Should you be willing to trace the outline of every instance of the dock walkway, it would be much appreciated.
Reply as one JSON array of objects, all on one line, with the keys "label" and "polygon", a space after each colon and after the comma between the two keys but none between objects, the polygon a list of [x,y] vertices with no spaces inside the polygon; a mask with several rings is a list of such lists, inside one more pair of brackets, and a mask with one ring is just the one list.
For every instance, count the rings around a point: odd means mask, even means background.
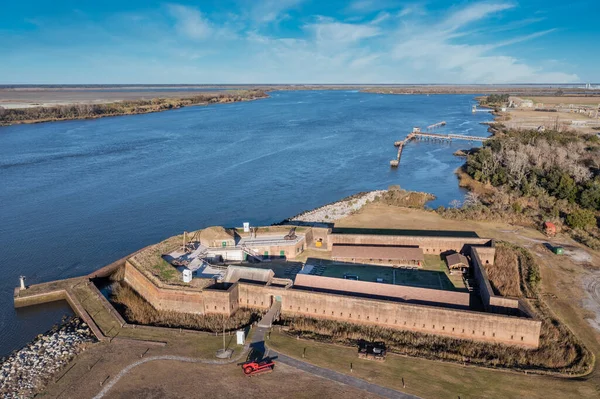
[{"label": "dock walkway", "polygon": [[[394,146],[398,147],[396,159],[390,160],[390,167],[399,167],[403,149],[411,140],[420,140],[424,139],[429,140],[436,140],[445,141],[460,140],[484,142],[489,139],[488,137],[472,136],[449,133],[451,134],[443,134],[427,132],[422,132],[419,128],[415,128],[404,140],[395,141]],[[428,129],[445,125],[445,122],[440,122],[436,124],[428,126]]]}]

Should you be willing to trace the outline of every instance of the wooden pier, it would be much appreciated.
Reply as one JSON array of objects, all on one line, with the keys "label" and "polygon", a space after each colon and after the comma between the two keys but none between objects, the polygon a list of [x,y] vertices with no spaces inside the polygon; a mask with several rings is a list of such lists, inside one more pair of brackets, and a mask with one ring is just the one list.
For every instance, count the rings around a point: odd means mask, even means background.
[{"label": "wooden pier", "polygon": [[428,132],[423,132],[418,128],[413,128],[412,132],[408,134],[404,140],[397,141],[393,144],[398,148],[396,159],[390,160],[390,167],[398,167],[400,163],[402,152],[405,145],[412,140],[435,140],[451,142],[453,140],[462,140],[484,142],[489,138],[484,137],[453,134],[440,134]]},{"label": "wooden pier", "polygon": [[430,130],[441,127],[446,125],[446,121],[443,121],[427,126],[427,130]]},{"label": "wooden pier", "polygon": [[472,107],[472,113],[481,112],[492,112],[493,110],[494,109],[488,108],[477,108],[476,104],[475,106],[474,104]]},{"label": "wooden pier", "polygon": [[424,139],[445,140],[451,141],[454,139],[458,140],[477,141],[482,142],[487,140],[488,138],[484,137],[463,135],[455,134],[440,134],[424,132],[420,132],[418,133],[411,133],[415,139],[419,139],[426,138]]}]

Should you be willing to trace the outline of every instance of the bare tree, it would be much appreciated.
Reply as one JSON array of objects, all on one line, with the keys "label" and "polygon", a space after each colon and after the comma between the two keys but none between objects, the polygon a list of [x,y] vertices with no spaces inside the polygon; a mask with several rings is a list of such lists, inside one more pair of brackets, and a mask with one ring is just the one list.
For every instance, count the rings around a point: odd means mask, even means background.
[{"label": "bare tree", "polygon": [[464,200],[463,207],[471,207],[476,206],[480,204],[480,200],[479,195],[478,193],[470,191],[472,192],[467,193]]},{"label": "bare tree", "polygon": [[449,204],[452,208],[456,209],[461,207],[461,201],[454,199]]}]

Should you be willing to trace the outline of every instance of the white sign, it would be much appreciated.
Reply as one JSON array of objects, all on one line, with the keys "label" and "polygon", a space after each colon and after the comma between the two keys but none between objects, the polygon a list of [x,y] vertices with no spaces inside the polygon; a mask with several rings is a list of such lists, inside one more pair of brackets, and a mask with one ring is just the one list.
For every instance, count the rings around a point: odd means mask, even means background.
[{"label": "white sign", "polygon": [[236,330],[237,345],[244,345],[245,343],[245,331],[243,330],[238,330],[237,332]]},{"label": "white sign", "polygon": [[250,226],[249,222],[244,222],[243,224],[243,228],[244,232],[249,232],[250,230]]}]

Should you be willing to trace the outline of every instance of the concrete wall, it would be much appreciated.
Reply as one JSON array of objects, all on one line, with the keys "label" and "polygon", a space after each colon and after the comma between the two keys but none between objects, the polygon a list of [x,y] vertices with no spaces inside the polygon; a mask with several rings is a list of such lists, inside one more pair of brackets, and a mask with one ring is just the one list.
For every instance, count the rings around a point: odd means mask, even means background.
[{"label": "concrete wall", "polygon": [[470,297],[469,293],[446,291],[406,286],[361,281],[357,281],[303,274],[297,274],[294,286],[319,289],[324,289],[334,291],[352,292],[370,295],[402,299],[404,301],[415,301],[441,305],[448,304],[467,309],[469,308]]},{"label": "concrete wall", "polygon": [[332,250],[334,244],[351,244],[374,245],[418,246],[423,249],[423,254],[440,254],[447,251],[452,250],[459,252],[469,245],[485,245],[490,243],[491,239],[461,237],[457,238],[449,237],[432,237],[410,236],[381,235],[357,234],[330,234],[328,238],[327,246],[329,250]]}]

